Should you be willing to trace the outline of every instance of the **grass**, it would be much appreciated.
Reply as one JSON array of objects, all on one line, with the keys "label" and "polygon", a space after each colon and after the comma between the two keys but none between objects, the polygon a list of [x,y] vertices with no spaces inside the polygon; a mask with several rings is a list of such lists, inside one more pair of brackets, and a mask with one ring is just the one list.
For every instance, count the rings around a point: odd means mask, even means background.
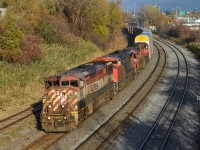
[{"label": "grass", "polygon": [[11,139],[11,137],[7,136],[3,137],[5,138],[0,138],[1,142],[0,143],[0,148],[6,145]]},{"label": "grass", "polygon": [[200,42],[192,42],[188,44],[188,48],[192,49],[192,50],[200,52]]},{"label": "grass", "polygon": [[41,47],[44,51],[46,53],[45,58],[40,61],[32,63],[28,65],[19,65],[15,64],[15,65],[10,64],[1,61],[0,64],[1,71],[0,72],[0,92],[1,90],[0,99],[0,112],[2,113],[8,109],[12,109],[13,106],[16,106],[16,110],[23,107],[28,106],[35,101],[38,101],[40,97],[44,91],[44,87],[43,82],[45,77],[49,76],[62,71],[68,69],[81,63],[89,61],[93,58],[98,55],[102,55],[102,51],[96,46],[90,42],[82,41],[84,40],[79,40],[76,45],[72,46],[64,45],[52,44],[50,45],[46,44],[42,44]]},{"label": "grass", "polygon": [[[21,124],[11,128],[8,130],[6,130],[1,133],[0,140],[1,141],[0,144],[0,149],[6,149],[4,148],[10,144],[15,143],[15,141],[20,141],[22,137],[28,134],[26,133],[32,132],[32,131],[36,126],[36,120],[34,116],[32,117],[27,120],[26,120]],[[25,146],[21,145],[22,149],[25,149]]]},{"label": "grass", "polygon": [[33,103],[39,101],[40,98],[44,91],[44,78],[54,74],[73,67],[85,62],[91,61],[93,59],[98,56],[101,56],[114,50],[124,48],[127,44],[123,37],[119,34],[115,40],[105,52],[101,50],[91,42],[81,40],[77,40],[75,44],[71,45],[48,44],[44,44],[40,45],[41,49],[46,53],[45,57],[40,61],[26,65],[16,65],[9,64],[5,62],[0,61],[0,92],[1,90],[0,99],[0,118],[4,118],[23,109],[29,107]]}]

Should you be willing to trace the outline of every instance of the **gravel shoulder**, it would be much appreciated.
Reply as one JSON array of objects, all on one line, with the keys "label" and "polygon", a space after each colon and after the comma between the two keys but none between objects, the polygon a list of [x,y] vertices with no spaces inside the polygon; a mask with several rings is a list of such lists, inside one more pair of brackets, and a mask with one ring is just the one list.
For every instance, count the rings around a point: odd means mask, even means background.
[{"label": "gravel shoulder", "polygon": [[191,52],[187,49],[183,47],[177,46],[179,45],[173,44],[176,46],[181,49],[181,50],[184,54],[185,55],[188,62],[189,74],[188,84],[188,88],[186,94],[181,110],[178,117],[168,143],[166,147],[166,149],[186,149],[199,150],[200,148],[200,99],[197,98],[200,96],[200,60]]}]

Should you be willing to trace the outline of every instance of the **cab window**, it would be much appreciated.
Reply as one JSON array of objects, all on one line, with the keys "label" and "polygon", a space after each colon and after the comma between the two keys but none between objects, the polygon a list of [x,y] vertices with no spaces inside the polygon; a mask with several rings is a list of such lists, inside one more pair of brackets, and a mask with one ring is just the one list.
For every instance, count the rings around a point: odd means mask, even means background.
[{"label": "cab window", "polygon": [[59,81],[53,81],[53,86],[59,86]]},{"label": "cab window", "polygon": [[117,61],[112,61],[112,64],[117,64]]},{"label": "cab window", "polygon": [[66,81],[62,81],[61,85],[64,86],[69,86],[69,81],[68,80]]},{"label": "cab window", "polygon": [[52,87],[52,82],[50,81],[46,81],[45,84],[45,88],[47,89],[51,87]]},{"label": "cab window", "polygon": [[71,80],[70,83],[71,86],[78,87],[78,80]]}]

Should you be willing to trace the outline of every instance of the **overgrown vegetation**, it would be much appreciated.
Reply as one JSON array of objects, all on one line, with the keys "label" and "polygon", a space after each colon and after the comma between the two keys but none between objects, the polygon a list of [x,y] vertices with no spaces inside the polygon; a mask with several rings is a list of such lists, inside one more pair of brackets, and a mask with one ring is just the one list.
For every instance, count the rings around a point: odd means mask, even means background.
[{"label": "overgrown vegetation", "polygon": [[[45,56],[41,49],[37,46],[42,42],[50,44],[56,43],[63,44],[74,44],[74,41],[69,38],[75,35],[79,37],[93,42],[103,49],[107,47],[109,42],[114,39],[114,34],[122,27],[123,23],[122,18],[122,14],[119,7],[120,2],[109,1],[105,0],[35,0],[36,1],[28,0],[24,1],[24,0],[17,1],[13,0],[4,0],[0,2],[2,6],[7,6],[9,14],[4,19],[0,21],[0,39],[1,43],[0,48],[0,59],[11,63],[16,62],[22,64],[26,64],[32,61],[41,60]],[[28,47],[25,41],[27,36],[34,38],[38,37],[39,41],[34,40],[30,43],[35,46]],[[34,53],[34,57],[32,57],[28,53]],[[36,43],[31,43],[34,41]]]},{"label": "overgrown vegetation", "polygon": [[90,60],[96,56],[103,55],[105,48],[108,47],[108,43],[115,38],[115,33],[118,32],[123,24],[122,17],[118,2],[103,0],[33,0],[0,0],[0,5],[3,7],[8,9],[6,17],[0,18],[0,66],[1,70],[0,75],[0,89],[1,93],[0,98],[0,112],[11,109],[15,105],[14,109],[20,109],[20,106],[27,106],[38,100],[44,89],[43,83],[44,77],[54,74]]},{"label": "overgrown vegetation", "polygon": [[31,102],[39,100],[39,96],[43,93],[44,89],[44,85],[43,81],[45,77],[59,72],[70,68],[84,62],[89,61],[93,58],[101,53],[98,47],[90,42],[86,42],[82,40],[78,40],[76,47],[66,46],[62,46],[58,44],[43,44],[39,47],[46,51],[46,56],[40,61],[33,62],[28,65],[13,65],[6,62],[1,61],[0,64],[1,71],[0,74],[0,89],[1,93],[0,98],[1,103],[0,106],[0,110],[8,109],[7,105],[14,102],[16,106],[25,105]]},{"label": "overgrown vegetation", "polygon": [[177,43],[182,44],[184,45],[195,53],[200,56],[200,31],[198,31],[192,30],[187,27],[185,27],[181,25],[178,25],[180,26],[168,28],[168,31],[161,35],[164,38],[169,38]]},{"label": "overgrown vegetation", "polygon": [[188,44],[187,47],[193,51],[195,53],[200,56],[200,42],[192,42]]}]

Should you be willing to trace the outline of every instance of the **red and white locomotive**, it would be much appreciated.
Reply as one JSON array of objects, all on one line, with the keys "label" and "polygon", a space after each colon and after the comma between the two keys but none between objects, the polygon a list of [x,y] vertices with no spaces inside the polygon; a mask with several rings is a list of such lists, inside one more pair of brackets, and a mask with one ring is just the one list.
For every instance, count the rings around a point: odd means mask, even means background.
[{"label": "red and white locomotive", "polygon": [[43,107],[42,111],[41,120],[42,127],[45,131],[49,132],[53,132],[69,131],[76,127],[79,123],[85,119],[95,111],[101,104],[105,103],[106,99],[101,97],[106,92],[111,94],[107,96],[108,99],[113,97],[113,80],[112,67],[112,63],[108,62],[109,63],[101,62],[90,62],[85,64],[84,64],[66,71],[60,74],[57,74],[46,79],[46,91],[43,97]]}]

